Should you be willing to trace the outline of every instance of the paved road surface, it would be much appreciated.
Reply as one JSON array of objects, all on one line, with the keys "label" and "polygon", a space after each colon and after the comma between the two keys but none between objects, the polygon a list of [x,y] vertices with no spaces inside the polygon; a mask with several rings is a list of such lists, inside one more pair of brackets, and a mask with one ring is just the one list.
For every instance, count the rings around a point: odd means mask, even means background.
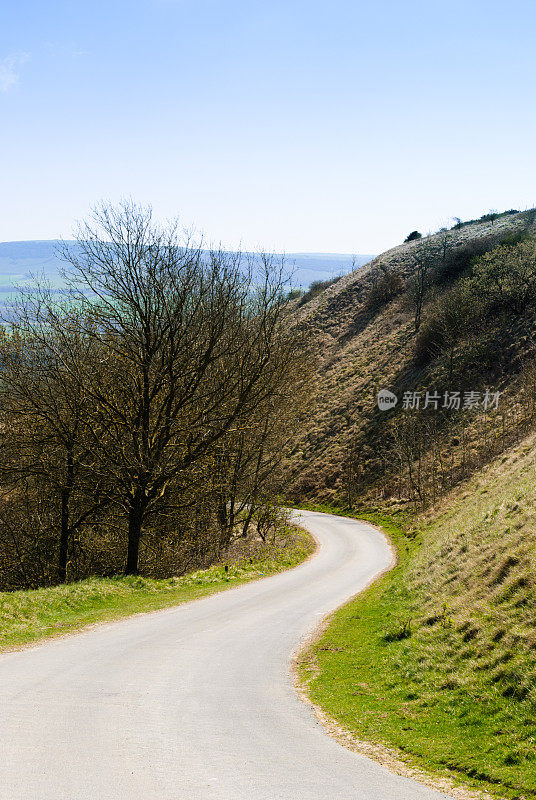
[{"label": "paved road surface", "polygon": [[325,614],[354,594],[390,562],[390,551],[384,538],[366,524],[330,515],[302,511],[301,522],[315,534],[322,545],[316,557],[296,569],[182,606],[105,625],[78,635],[45,643],[29,650],[0,655],[0,799],[5,800],[436,800],[444,796],[348,751],[327,736],[309,708],[297,699],[289,672],[291,654]]}]

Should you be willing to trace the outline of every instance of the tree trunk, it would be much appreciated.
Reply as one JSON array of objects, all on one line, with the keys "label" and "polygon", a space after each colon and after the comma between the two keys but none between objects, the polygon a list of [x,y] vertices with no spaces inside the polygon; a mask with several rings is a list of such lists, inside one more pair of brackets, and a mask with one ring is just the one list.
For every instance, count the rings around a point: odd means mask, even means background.
[{"label": "tree trunk", "polygon": [[221,555],[222,551],[225,551],[229,544],[232,527],[231,525],[230,512],[228,512],[228,503],[226,497],[223,496],[218,503],[217,515],[219,526],[218,557]]},{"label": "tree trunk", "polygon": [[69,528],[69,499],[70,491],[64,488],[61,492],[61,520],[60,543],[58,567],[58,579],[60,583],[66,582],[66,575],[68,552]]},{"label": "tree trunk", "polygon": [[125,575],[134,575],[138,574],[139,549],[141,537],[143,518],[144,514],[140,503],[138,502],[131,506],[129,510],[128,519],[129,524],[128,529],[128,544],[127,559],[125,569]]},{"label": "tree trunk", "polygon": [[245,522],[244,522],[242,530],[242,538],[246,538],[248,533],[249,527],[251,523],[255,507],[252,502],[249,506]]},{"label": "tree trunk", "polygon": [[73,450],[69,449],[67,453],[66,474],[66,482],[64,487],[61,492],[61,519],[60,544],[58,566],[58,578],[60,583],[64,583],[67,577],[66,573],[67,567],[69,539],[70,534],[69,517],[69,507],[70,499],[74,483],[74,463]]}]

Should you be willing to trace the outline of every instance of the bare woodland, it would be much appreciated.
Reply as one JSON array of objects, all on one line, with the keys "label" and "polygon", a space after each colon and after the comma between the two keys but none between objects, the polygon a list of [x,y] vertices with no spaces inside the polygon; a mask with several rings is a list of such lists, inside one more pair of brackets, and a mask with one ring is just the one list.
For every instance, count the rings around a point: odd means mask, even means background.
[{"label": "bare woodland", "polygon": [[176,574],[219,557],[236,536],[245,536],[254,525],[262,538],[277,521],[276,501],[284,479],[282,465],[309,396],[310,364],[304,332],[288,321],[284,266],[268,255],[257,257],[207,249],[173,223],[157,226],[150,211],[128,202],[116,208],[103,203],[79,229],[76,248],[65,248],[67,290],[59,294],[41,283],[22,293],[7,313],[0,343],[1,392],[0,421],[0,552],[2,589],[46,585],[96,574]]}]

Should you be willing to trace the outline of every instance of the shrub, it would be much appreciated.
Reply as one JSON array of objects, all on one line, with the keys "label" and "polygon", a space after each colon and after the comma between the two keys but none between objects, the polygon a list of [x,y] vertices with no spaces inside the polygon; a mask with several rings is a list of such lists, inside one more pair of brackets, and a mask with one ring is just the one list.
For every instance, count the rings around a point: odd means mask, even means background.
[{"label": "shrub", "polygon": [[422,235],[419,231],[415,230],[408,235],[404,241],[405,243],[421,239]]},{"label": "shrub", "polygon": [[334,278],[326,280],[316,280],[311,283],[308,290],[302,296],[299,305],[302,306],[322,292],[339,281],[342,276],[338,276]]},{"label": "shrub", "polygon": [[291,289],[286,295],[286,301],[289,302],[297,299],[302,297],[304,293],[302,289]]},{"label": "shrub", "polygon": [[521,216],[524,221],[526,228],[531,228],[536,220],[536,208],[532,208],[525,211],[521,213]]},{"label": "shrub", "polygon": [[515,245],[501,245],[480,257],[473,266],[473,272],[469,280],[469,286],[474,296],[483,300],[488,306],[489,310],[498,309],[513,312],[517,314],[536,303],[536,239],[528,238]]},{"label": "shrub", "polygon": [[418,363],[425,364],[446,353],[452,358],[456,345],[463,335],[473,317],[474,307],[474,301],[466,286],[457,286],[451,290],[443,294],[428,311],[427,316],[420,328],[415,341],[415,356]]},{"label": "shrub", "polygon": [[489,235],[481,238],[472,240],[461,246],[457,247],[453,247],[445,253],[445,257],[439,263],[436,272],[436,282],[439,284],[450,283],[469,271],[476,258],[495,248],[502,240],[495,235]]},{"label": "shrub", "polygon": [[501,238],[499,243],[502,245],[511,246],[516,245],[530,238],[530,234],[523,230],[522,231],[518,231],[505,235]]},{"label": "shrub", "polygon": [[382,265],[379,273],[375,278],[365,300],[365,307],[374,312],[378,310],[403,292],[405,288],[404,282],[399,272],[395,270],[390,270]]}]

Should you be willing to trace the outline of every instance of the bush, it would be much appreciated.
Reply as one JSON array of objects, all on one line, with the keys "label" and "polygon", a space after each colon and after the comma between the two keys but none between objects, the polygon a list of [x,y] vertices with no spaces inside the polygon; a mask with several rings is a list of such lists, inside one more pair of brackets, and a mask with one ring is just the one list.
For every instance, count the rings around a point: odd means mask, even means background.
[{"label": "bush", "polygon": [[[472,266],[472,273],[448,291],[444,292],[428,310],[417,336],[415,344],[415,355],[417,362],[423,365],[447,353],[453,354],[456,345],[478,321],[486,327],[484,320],[499,313],[520,314],[527,308],[536,306],[536,240],[532,238],[523,238],[515,244],[500,244],[491,249],[491,243],[496,238],[486,237],[453,252],[441,277],[454,278]],[[482,255],[475,255],[483,250]]]},{"label": "bush", "polygon": [[526,228],[531,228],[536,220],[536,208],[533,208],[526,211],[521,212],[521,216],[524,221]]},{"label": "bush", "polygon": [[376,311],[388,303],[403,292],[405,288],[404,282],[399,272],[395,270],[390,270],[383,266],[380,266],[380,273],[375,279],[366,297],[365,304],[366,308],[372,311]]},{"label": "bush", "polygon": [[287,302],[289,302],[297,299],[302,297],[304,293],[302,289],[296,289],[289,290],[285,298]]},{"label": "bush", "polygon": [[483,214],[480,218],[463,221],[458,217],[453,217],[455,223],[452,227],[453,230],[458,230],[468,225],[485,222],[494,222],[495,220],[503,217],[515,215],[521,213],[515,209],[511,209],[500,213],[494,210],[493,210],[486,214]]},{"label": "bush", "polygon": [[500,239],[500,244],[508,246],[518,245],[517,244],[530,238],[530,234],[525,231],[517,231],[510,234],[505,235]]},{"label": "bush", "polygon": [[334,278],[326,280],[316,280],[311,283],[308,290],[302,296],[299,305],[302,306],[325,290],[339,281],[342,276],[338,276]]},{"label": "bush", "polygon": [[473,301],[465,286],[458,286],[443,294],[428,311],[426,319],[422,324],[416,338],[415,345],[415,356],[418,363],[425,364],[446,353],[453,354],[455,346],[462,336],[471,318],[471,308]]},{"label": "bush", "polygon": [[474,239],[459,247],[454,247],[447,252],[443,261],[438,266],[436,272],[436,282],[440,284],[452,282],[464,274],[468,272],[476,259],[496,247],[502,241],[495,235],[489,235],[478,239]]},{"label": "bush", "polygon": [[405,243],[421,239],[422,235],[419,231],[415,230],[408,235],[404,241]]},{"label": "bush", "polygon": [[520,314],[526,307],[536,305],[536,239],[528,238],[512,246],[503,244],[478,259],[474,265],[472,274],[469,280],[469,286],[474,296],[484,301],[490,311],[497,309]]}]

